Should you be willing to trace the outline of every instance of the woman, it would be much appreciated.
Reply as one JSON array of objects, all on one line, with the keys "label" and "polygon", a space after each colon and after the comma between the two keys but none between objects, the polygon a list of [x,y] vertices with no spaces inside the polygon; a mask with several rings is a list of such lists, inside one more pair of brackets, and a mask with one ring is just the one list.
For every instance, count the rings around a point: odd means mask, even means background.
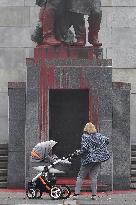
[{"label": "woman", "polygon": [[107,149],[107,145],[109,142],[109,138],[108,138],[103,135],[99,133],[97,133],[95,126],[90,122],[85,125],[84,130],[81,141],[81,164],[80,171],[79,171],[76,183],[75,192],[73,196],[73,200],[74,199],[78,198],[84,178],[89,174],[91,179],[91,183],[92,197],[90,197],[94,200],[96,199],[97,189],[97,181],[98,173],[100,169],[101,162],[109,159],[109,153]]}]

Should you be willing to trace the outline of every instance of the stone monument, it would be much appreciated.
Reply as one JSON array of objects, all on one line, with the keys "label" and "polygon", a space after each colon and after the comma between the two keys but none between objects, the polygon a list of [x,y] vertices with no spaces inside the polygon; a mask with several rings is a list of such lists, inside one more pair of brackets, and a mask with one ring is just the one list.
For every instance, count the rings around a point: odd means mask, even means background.
[{"label": "stone monument", "polygon": [[[34,50],[34,59],[27,59],[27,80],[25,104],[22,111],[26,113],[25,120],[25,141],[25,151],[24,155],[25,161],[25,182],[31,179],[30,153],[32,149],[38,142],[52,139],[59,142],[56,149],[58,156],[64,156],[80,147],[80,137],[84,126],[88,121],[92,121],[100,132],[104,134],[110,138],[109,149],[111,157],[108,161],[102,164],[101,170],[98,181],[98,185],[103,189],[111,190],[120,188],[127,189],[130,187],[130,147],[129,124],[129,98],[130,86],[126,84],[122,86],[118,83],[112,84],[112,63],[111,59],[103,59],[103,53],[102,44],[98,39],[98,32],[100,28],[101,16],[100,0],[95,0],[91,5],[89,0],[71,0],[67,1],[63,0],[37,0],[36,4],[41,7],[38,24],[36,29],[32,36],[32,40],[38,44]],[[121,114],[119,119],[123,120],[120,127],[116,120],[117,114],[116,110],[120,109],[125,107],[123,114],[126,110],[127,118],[121,118]],[[66,176],[70,179],[76,177],[79,167],[78,159],[73,165],[72,171]],[[89,30],[88,34],[86,32],[84,18],[85,13],[89,16],[88,20],[89,24]],[[9,95],[11,108],[14,101],[12,93],[9,86]],[[72,24],[75,31],[75,35],[76,41],[74,41],[73,33],[69,30]],[[91,46],[85,47],[86,35],[88,35],[88,39]],[[123,157],[119,157],[125,149],[126,147],[127,151]],[[122,171],[122,166],[125,159],[125,172]],[[124,132],[126,123],[128,132]],[[11,141],[14,145],[14,141],[11,135]],[[128,100],[126,104],[122,99]],[[120,138],[120,144],[116,143]],[[124,148],[120,145],[124,142]],[[22,123],[22,129],[24,129],[24,124]],[[120,137],[123,132],[124,136]],[[9,167],[11,168],[11,162]]]}]

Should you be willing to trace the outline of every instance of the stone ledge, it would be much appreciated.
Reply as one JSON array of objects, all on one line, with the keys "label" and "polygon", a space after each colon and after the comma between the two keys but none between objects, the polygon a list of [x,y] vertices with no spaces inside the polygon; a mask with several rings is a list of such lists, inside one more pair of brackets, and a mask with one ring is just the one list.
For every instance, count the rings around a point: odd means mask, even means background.
[{"label": "stone ledge", "polygon": [[26,83],[24,82],[8,82],[8,88],[25,88],[26,87]]},{"label": "stone ledge", "polygon": [[131,90],[131,84],[130,83],[120,82],[112,82],[112,88],[115,90]]}]

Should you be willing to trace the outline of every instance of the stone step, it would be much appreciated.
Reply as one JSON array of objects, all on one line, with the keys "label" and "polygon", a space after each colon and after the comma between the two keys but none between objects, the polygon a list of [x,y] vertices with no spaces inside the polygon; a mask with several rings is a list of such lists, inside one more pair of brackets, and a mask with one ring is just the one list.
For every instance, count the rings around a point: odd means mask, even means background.
[{"label": "stone step", "polygon": [[136,157],[132,156],[134,157],[131,157],[131,163],[136,163]]},{"label": "stone step", "polygon": [[7,176],[0,176],[0,182],[7,182]]},{"label": "stone step", "polygon": [[131,157],[134,156],[136,156],[136,150],[132,151],[131,152]]},{"label": "stone step", "polygon": [[7,182],[0,182],[0,188],[7,188]]},{"label": "stone step", "polygon": [[8,150],[6,149],[0,149],[0,156],[8,156]]},{"label": "stone step", "polygon": [[136,183],[134,182],[135,183],[131,183],[130,188],[132,189],[136,189]]},{"label": "stone step", "polygon": [[136,150],[136,145],[131,145],[131,151]]},{"label": "stone step", "polygon": [[4,161],[8,161],[8,156],[0,156],[0,162]]},{"label": "stone step", "polygon": [[0,169],[0,176],[7,176],[7,174],[8,170],[6,169]]},{"label": "stone step", "polygon": [[1,163],[0,161],[0,169],[3,168],[3,169],[7,169],[8,165],[8,162],[6,162],[2,161]]},{"label": "stone step", "polygon": [[136,184],[136,177],[131,177],[131,182],[134,183],[135,182]]},{"label": "stone step", "polygon": [[131,175],[135,176],[134,175],[136,176],[136,170],[131,169]]},{"label": "stone step", "polygon": [[135,164],[131,164],[131,169],[135,170],[136,168],[136,162]]},{"label": "stone step", "polygon": [[0,144],[0,149],[8,149],[8,144]]}]

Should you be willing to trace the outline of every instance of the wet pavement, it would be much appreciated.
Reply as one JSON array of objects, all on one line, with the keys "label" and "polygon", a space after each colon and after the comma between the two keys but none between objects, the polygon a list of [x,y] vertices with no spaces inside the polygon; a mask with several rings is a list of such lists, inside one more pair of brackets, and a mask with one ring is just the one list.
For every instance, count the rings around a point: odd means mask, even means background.
[{"label": "wet pavement", "polygon": [[69,199],[63,200],[52,200],[48,194],[43,195],[42,199],[28,199],[26,196],[24,191],[14,190],[2,190],[1,188],[0,193],[0,205],[6,204],[9,205],[17,205],[21,204],[22,205],[34,204],[57,205],[97,205],[122,205],[136,205],[136,192],[135,190],[127,191],[107,192],[102,192],[98,193],[98,196],[96,201],[92,200],[89,192],[81,194],[78,200],[73,200],[71,196]]}]

